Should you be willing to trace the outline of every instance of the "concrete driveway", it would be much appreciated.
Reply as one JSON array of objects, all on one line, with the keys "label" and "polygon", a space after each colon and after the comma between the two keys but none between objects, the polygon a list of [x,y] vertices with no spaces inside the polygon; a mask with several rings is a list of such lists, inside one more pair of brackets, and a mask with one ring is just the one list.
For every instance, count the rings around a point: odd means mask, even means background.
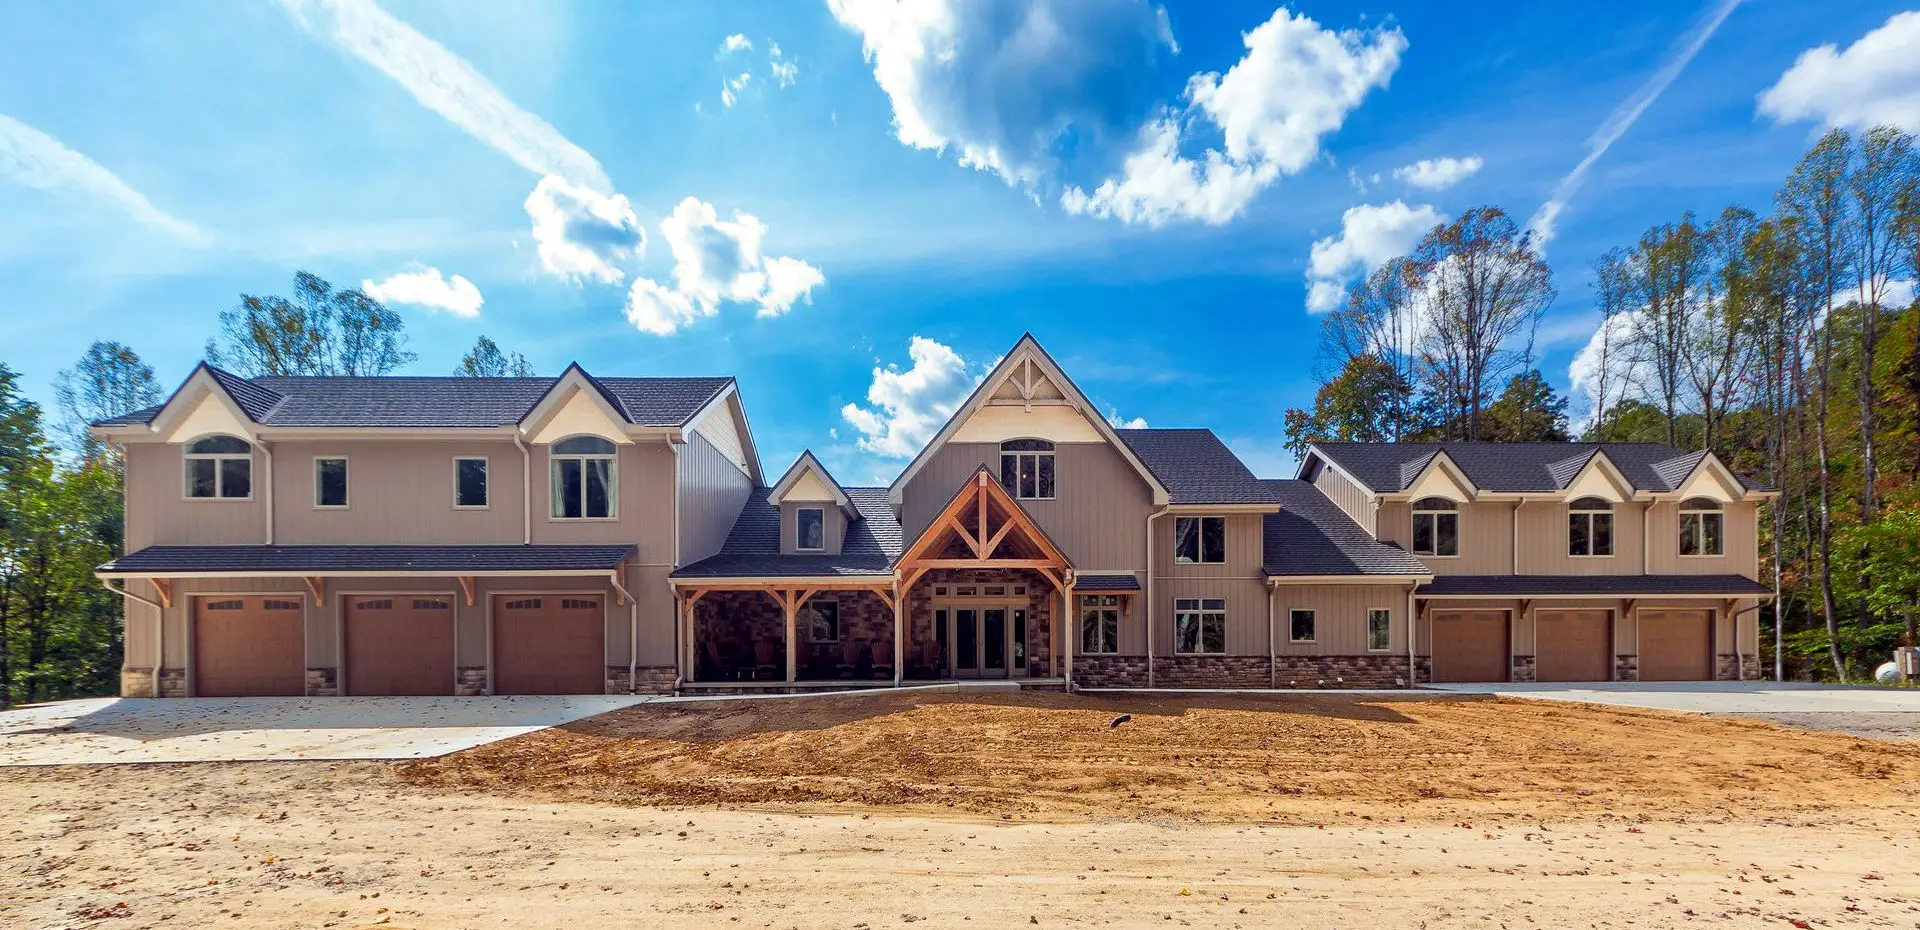
[{"label": "concrete driveway", "polygon": [[1715,682],[1636,683],[1632,682],[1577,683],[1438,684],[1425,687],[1459,693],[1484,694],[1766,719],[1791,726],[1884,739],[1920,740],[1920,689],[1827,685],[1821,683]]},{"label": "concrete driveway", "polygon": [[564,697],[151,699],[141,698],[97,698],[32,706],[0,713],[0,766],[174,762],[407,759],[439,756],[647,701],[633,696],[569,696]]}]

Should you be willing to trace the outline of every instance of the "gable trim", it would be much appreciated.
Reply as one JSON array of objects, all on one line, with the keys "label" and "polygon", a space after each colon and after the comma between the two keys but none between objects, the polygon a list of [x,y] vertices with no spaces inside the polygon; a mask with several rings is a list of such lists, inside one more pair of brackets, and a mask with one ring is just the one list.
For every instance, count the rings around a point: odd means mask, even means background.
[{"label": "gable trim", "polygon": [[204,361],[199,363],[164,404],[145,429],[153,434],[172,439],[171,433],[208,398],[220,404],[242,429],[242,436],[252,442],[257,438],[259,424],[244,410],[212,373],[212,368]]},{"label": "gable trim", "polygon": [[1310,460],[1317,460],[1343,477],[1366,496],[1369,501],[1376,499],[1380,494],[1365,482],[1361,481],[1316,445],[1309,443],[1308,454],[1296,469],[1295,480],[1306,480],[1305,473]]},{"label": "gable trim", "polygon": [[810,450],[805,450],[770,491],[767,502],[777,507],[785,503],[785,498],[805,474],[811,472],[817,475],[833,494],[832,503],[841,508],[850,518],[855,517],[857,513],[843,487],[818,460]]},{"label": "gable trim", "polygon": [[627,434],[632,423],[601,386],[584,371],[577,362],[570,364],[519,422],[519,433],[525,437],[532,437],[543,431],[553,418],[569,404],[575,396],[584,396],[616,429],[603,437],[620,444],[630,444],[633,440]]}]

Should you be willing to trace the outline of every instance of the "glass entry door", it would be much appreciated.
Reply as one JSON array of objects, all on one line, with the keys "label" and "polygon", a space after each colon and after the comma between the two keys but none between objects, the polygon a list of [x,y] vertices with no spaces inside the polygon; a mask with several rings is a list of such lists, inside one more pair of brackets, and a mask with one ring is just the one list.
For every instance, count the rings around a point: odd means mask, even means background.
[{"label": "glass entry door", "polygon": [[1023,607],[989,605],[940,607],[935,610],[935,635],[952,676],[956,678],[1001,678],[1026,676],[1026,659],[1027,609]]}]

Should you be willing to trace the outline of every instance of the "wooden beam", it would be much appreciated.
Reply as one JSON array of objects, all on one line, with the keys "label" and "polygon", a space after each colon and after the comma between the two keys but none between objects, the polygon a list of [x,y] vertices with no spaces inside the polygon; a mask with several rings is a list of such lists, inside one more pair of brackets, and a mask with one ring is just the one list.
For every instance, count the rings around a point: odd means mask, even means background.
[{"label": "wooden beam", "polygon": [[325,585],[324,578],[312,576],[307,576],[302,579],[317,604],[324,601],[325,593]]},{"label": "wooden beam", "polygon": [[[977,495],[978,530],[976,542],[985,540],[988,536],[987,527],[987,495],[985,491],[987,476],[983,469],[977,473]],[[981,558],[985,558],[986,554],[976,544],[976,551]]]},{"label": "wooden beam", "polygon": [[[467,606],[473,606],[475,602],[475,578],[471,576],[461,576],[457,578]],[[309,579],[310,583],[315,579]]]},{"label": "wooden beam", "polygon": [[949,516],[945,522],[968,546],[977,558],[985,558],[986,554],[982,547],[981,540],[970,533],[956,517]]},{"label": "wooden beam", "polygon": [[1533,605],[1533,599],[1522,599],[1519,603],[1519,611],[1521,616],[1530,619]]},{"label": "wooden beam", "polygon": [[916,567],[935,568],[964,568],[968,569],[989,568],[1023,568],[1036,569],[1064,567],[1059,561],[1043,559],[1011,559],[989,560],[961,559],[922,559],[915,562]]},{"label": "wooden beam", "polygon": [[892,596],[882,592],[881,598],[887,602],[892,613],[894,622],[893,643],[893,672],[894,684],[897,688],[902,682],[904,673],[906,626],[902,609],[905,598],[896,595]]},{"label": "wooden beam", "polygon": [[[156,589],[162,607],[170,609],[173,603],[173,595],[172,580],[163,578],[151,578],[150,581]],[[154,673],[158,678],[158,669]]]},{"label": "wooden beam", "polygon": [[1016,525],[1016,521],[1009,518],[982,548],[980,554],[982,558],[990,558],[992,553],[997,550],[998,546]]},{"label": "wooden beam", "polygon": [[791,682],[797,680],[797,624],[796,620],[798,604],[789,598],[785,603],[784,615],[785,633],[785,659],[786,681]]}]

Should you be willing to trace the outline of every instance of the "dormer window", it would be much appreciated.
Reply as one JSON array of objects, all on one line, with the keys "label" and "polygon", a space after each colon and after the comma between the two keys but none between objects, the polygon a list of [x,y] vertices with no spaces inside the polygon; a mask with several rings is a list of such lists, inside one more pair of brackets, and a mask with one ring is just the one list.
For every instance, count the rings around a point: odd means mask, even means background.
[{"label": "dormer window", "polygon": [[1001,452],[1001,481],[1006,490],[1017,499],[1054,499],[1055,492],[1054,443],[1039,439],[1016,439],[1003,442]]},{"label": "dormer window", "polygon": [[1613,518],[1612,505],[1603,499],[1592,497],[1584,497],[1569,503],[1569,524],[1568,555],[1578,557],[1613,556]]},{"label": "dormer window", "polygon": [[1719,502],[1705,498],[1692,498],[1681,503],[1679,513],[1679,554],[1683,556],[1720,556],[1724,554],[1724,515],[1722,506]]},{"label": "dormer window", "polygon": [[1457,504],[1444,498],[1428,497],[1414,502],[1412,517],[1412,552],[1417,555],[1450,557],[1459,555],[1459,517]]},{"label": "dormer window", "polygon": [[555,519],[609,519],[615,517],[617,494],[616,448],[611,441],[595,436],[578,436],[553,443],[550,450],[550,516]]},{"label": "dormer window", "polygon": [[816,507],[802,507],[797,509],[795,522],[796,532],[795,549],[799,551],[823,551],[825,547],[824,518],[824,508]]},{"label": "dormer window", "polygon": [[231,435],[213,435],[196,440],[186,446],[184,457],[184,494],[189,499],[223,499],[242,500],[251,498],[251,445],[245,440]]}]

